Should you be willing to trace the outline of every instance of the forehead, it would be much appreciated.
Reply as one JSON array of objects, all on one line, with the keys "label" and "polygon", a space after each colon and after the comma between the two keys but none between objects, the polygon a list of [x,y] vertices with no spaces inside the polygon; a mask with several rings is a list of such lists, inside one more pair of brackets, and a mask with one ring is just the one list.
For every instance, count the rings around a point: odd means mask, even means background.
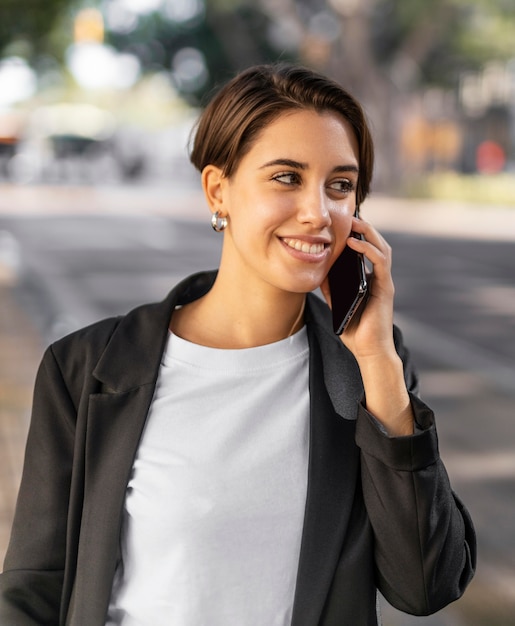
[{"label": "forehead", "polygon": [[251,145],[247,156],[253,158],[265,157],[271,153],[285,157],[300,158],[333,159],[342,160],[358,164],[358,144],[356,136],[349,122],[336,112],[327,111],[321,112],[310,110],[295,110],[284,112],[267,124],[256,137]]}]

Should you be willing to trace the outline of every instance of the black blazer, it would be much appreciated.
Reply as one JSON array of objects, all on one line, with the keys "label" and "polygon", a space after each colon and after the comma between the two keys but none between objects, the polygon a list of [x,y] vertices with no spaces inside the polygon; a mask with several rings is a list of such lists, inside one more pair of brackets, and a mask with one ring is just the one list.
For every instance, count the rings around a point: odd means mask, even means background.
[{"label": "black blazer", "polygon": [[[216,273],[200,273],[181,282],[162,303],[142,306],[122,317],[105,320],[70,335],[47,348],[38,373],[23,475],[4,572],[0,577],[0,623],[9,626],[49,625],[104,626],[119,551],[120,530],[126,487],[153,394],[173,308],[207,293]],[[468,514],[451,490],[445,469],[440,460],[432,412],[413,394],[411,398],[419,431],[412,437],[388,438],[360,403],[363,389],[357,363],[332,331],[329,309],[317,296],[309,294],[306,311],[310,352],[310,444],[308,492],[292,622],[292,626],[376,626],[376,588],[398,609],[420,615],[432,613],[459,597],[472,577],[475,564],[475,534]],[[411,393],[416,390],[416,379],[399,332],[395,331],[396,346],[404,362],[406,380]]]}]

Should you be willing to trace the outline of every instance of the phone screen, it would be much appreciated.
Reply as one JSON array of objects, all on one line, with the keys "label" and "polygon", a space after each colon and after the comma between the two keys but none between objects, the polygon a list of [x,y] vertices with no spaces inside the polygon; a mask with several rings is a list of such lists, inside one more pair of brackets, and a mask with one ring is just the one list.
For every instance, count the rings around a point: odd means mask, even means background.
[{"label": "phone screen", "polygon": [[339,335],[345,330],[357,309],[367,294],[367,285],[366,270],[363,255],[346,246],[329,271],[328,277],[331,296],[333,327],[335,333]]}]

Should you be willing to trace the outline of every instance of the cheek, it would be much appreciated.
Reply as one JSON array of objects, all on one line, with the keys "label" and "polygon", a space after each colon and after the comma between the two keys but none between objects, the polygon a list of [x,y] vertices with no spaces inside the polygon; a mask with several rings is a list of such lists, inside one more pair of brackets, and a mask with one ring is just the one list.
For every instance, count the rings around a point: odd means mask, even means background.
[{"label": "cheek", "polygon": [[342,251],[346,244],[347,239],[351,233],[352,219],[354,212],[354,207],[349,205],[343,209],[341,208],[331,214],[332,226],[335,238],[335,251],[338,255]]},{"label": "cheek", "polygon": [[287,194],[280,196],[277,194],[259,194],[248,198],[244,206],[239,207],[239,210],[246,211],[246,214],[261,231],[274,230],[291,218],[295,211],[295,202],[292,197]]}]

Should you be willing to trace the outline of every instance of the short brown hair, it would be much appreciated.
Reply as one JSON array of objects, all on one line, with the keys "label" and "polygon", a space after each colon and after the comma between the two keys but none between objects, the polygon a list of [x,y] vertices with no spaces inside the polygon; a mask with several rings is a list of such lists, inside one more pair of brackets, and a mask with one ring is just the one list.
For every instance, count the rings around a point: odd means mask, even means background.
[{"label": "short brown hair", "polygon": [[341,115],[353,128],[359,147],[359,174],[356,203],[361,204],[369,192],[373,170],[374,154],[373,142],[364,112],[358,101],[336,82],[314,71],[304,67],[284,64],[254,66],[242,72],[221,88],[204,110],[198,121],[190,158],[194,166],[201,172],[209,163],[219,167],[227,178],[234,173],[242,158],[249,150],[258,133],[285,111],[299,109],[311,109],[318,112],[331,111]]}]

